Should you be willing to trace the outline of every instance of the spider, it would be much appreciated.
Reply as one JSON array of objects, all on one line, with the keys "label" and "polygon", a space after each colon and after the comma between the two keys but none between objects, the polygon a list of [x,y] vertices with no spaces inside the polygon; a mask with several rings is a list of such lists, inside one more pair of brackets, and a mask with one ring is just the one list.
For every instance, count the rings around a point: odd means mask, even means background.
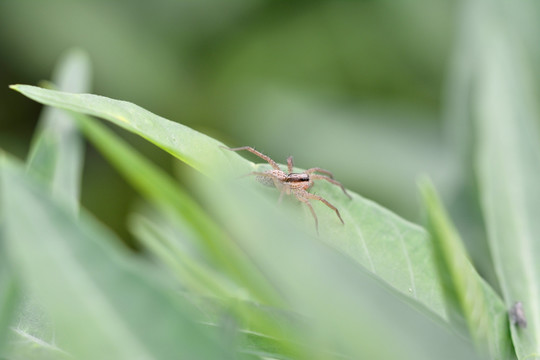
[{"label": "spider", "polygon": [[249,146],[235,148],[224,148],[231,151],[240,151],[245,150],[250,152],[268,162],[273,169],[262,172],[252,172],[246,175],[256,175],[262,183],[273,185],[280,191],[279,203],[281,201],[284,194],[290,195],[294,195],[298,200],[307,205],[314,218],[316,230],[318,234],[318,218],[309,200],[311,199],[320,201],[333,210],[334,210],[340,221],[345,224],[337,208],[322,197],[308,192],[307,190],[314,185],[314,180],[324,180],[340,187],[346,196],[352,198],[341,183],[333,179],[333,174],[326,170],[317,167],[308,169],[301,173],[293,173],[293,159],[291,155],[287,159],[288,173],[282,171],[276,162],[269,157]]}]

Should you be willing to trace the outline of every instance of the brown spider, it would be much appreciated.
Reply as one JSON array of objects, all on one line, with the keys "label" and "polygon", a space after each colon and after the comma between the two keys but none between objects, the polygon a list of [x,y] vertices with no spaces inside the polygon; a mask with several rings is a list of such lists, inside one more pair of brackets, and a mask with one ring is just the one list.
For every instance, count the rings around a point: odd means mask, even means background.
[{"label": "brown spider", "polygon": [[[274,186],[280,191],[279,201],[281,201],[284,194],[293,195],[300,201],[306,204],[314,218],[315,222],[315,226],[318,234],[318,218],[309,200],[311,199],[320,201],[330,208],[335,211],[340,221],[344,224],[338,209],[322,197],[306,191],[314,184],[313,180],[325,180],[340,187],[347,197],[351,198],[342,184],[334,179],[332,173],[326,170],[317,167],[308,169],[301,173],[293,173],[293,160],[292,156],[287,157],[288,173],[283,172],[276,162],[269,157],[249,146],[236,148],[224,148],[231,151],[237,151],[246,150],[263,159],[268,162],[273,169],[262,172],[252,172],[247,175],[255,175],[261,178],[261,182],[268,184],[264,179],[269,179]],[[316,174],[316,172],[321,173],[326,175]]]}]

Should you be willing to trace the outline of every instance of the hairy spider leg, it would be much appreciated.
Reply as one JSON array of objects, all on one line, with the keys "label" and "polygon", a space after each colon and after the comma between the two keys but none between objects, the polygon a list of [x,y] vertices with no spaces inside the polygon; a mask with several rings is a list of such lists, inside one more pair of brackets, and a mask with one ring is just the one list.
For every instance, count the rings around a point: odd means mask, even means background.
[{"label": "hairy spider leg", "polygon": [[315,167],[316,168],[311,168],[306,170],[305,173],[310,174],[314,173],[315,172],[319,172],[327,175],[328,177],[333,179],[333,174],[329,171],[321,168]]},{"label": "hairy spider leg", "polygon": [[351,200],[352,198],[350,194],[349,194],[341,183],[333,179],[323,175],[316,174],[312,174],[311,177],[312,179],[316,179],[325,180],[340,187],[346,196],[347,195]]},{"label": "hairy spider leg", "polygon": [[291,156],[290,155],[287,159],[288,171],[290,175],[293,171],[293,157]]},{"label": "hairy spider leg", "polygon": [[256,150],[252,147],[248,146],[243,146],[245,147],[233,148],[229,148],[223,147],[231,151],[240,151],[245,150],[250,152],[266,161],[276,170],[281,170],[279,167],[276,162],[269,157]]},{"label": "hairy spider leg", "polygon": [[344,224],[344,222],[337,208],[331,204],[325,199],[320,196],[306,192],[302,195],[306,197],[306,198],[311,199],[318,200],[322,202],[329,207],[335,211],[342,224]]},{"label": "hairy spider leg", "polygon": [[295,193],[295,197],[300,201],[306,204],[308,207],[315,221],[315,225],[317,234],[319,234],[318,223],[318,219],[316,214],[314,210],[312,205],[307,198],[303,197],[303,194],[296,192]]}]

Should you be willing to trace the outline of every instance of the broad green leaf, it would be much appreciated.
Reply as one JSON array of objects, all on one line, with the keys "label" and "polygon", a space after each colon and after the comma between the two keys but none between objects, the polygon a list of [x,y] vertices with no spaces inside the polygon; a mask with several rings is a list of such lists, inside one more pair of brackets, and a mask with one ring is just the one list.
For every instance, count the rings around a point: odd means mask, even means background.
[{"label": "broad green leaf", "polygon": [[540,223],[537,218],[540,213],[540,139],[538,135],[538,121],[540,114],[537,109],[536,92],[529,81],[535,77],[524,61],[526,54],[515,40],[515,35],[506,20],[506,12],[490,2],[480,2],[484,5],[478,15],[478,20],[481,25],[480,56],[476,70],[478,74],[477,95],[475,105],[478,134],[477,161],[483,211],[488,231],[490,246],[506,306],[509,310],[516,302],[522,302],[528,327],[511,326],[513,341],[519,359],[540,359]]},{"label": "broad green leaf", "polygon": [[463,317],[470,334],[480,349],[486,347],[493,359],[514,359],[508,328],[508,320],[506,308],[503,302],[499,297],[479,275],[470,262],[458,233],[451,223],[440,201],[432,184],[428,181],[424,181],[421,185],[423,200],[426,207],[428,226],[434,245],[439,270],[445,290],[447,304],[450,314],[456,313],[459,317]]},{"label": "broad green leaf", "polygon": [[471,347],[453,334],[437,325],[420,312],[405,303],[407,298],[386,286],[351,259],[302,231],[300,226],[290,219],[284,209],[278,210],[251,186],[229,186],[197,178],[194,182],[209,206],[213,207],[223,223],[249,255],[267,275],[287,300],[291,310],[305,316],[298,324],[297,341],[308,341],[312,346],[302,358],[319,359],[336,359],[344,357],[354,359],[478,359]]},{"label": "broad green leaf", "polygon": [[[374,274],[383,279],[401,292],[423,304],[433,312],[446,319],[442,290],[439,283],[432,254],[432,245],[423,229],[402,219],[374,203],[353,193],[352,201],[342,193],[340,189],[328,183],[318,183],[313,191],[325,197],[339,209],[345,222],[344,227],[332,211],[322,204],[318,203],[314,204],[315,210],[319,215],[321,234],[322,239],[354,259]],[[16,85],[12,88],[37,101],[49,105],[101,117],[145,138],[204,173],[215,177],[222,176],[223,168],[232,169],[238,177],[258,168],[251,164],[238,155],[221,148],[221,143],[198,132],[155,115],[133,104],[94,95],[70,94],[24,85]],[[306,212],[305,220],[308,226],[313,229],[313,221],[310,214]]]},{"label": "broad green leaf", "polygon": [[204,359],[231,358],[232,354],[226,351],[223,343],[207,328],[197,322],[197,309],[175,294],[142,263],[138,262],[123,249],[113,235],[83,212],[78,222],[66,209],[55,201],[42,186],[26,175],[20,165],[4,157],[1,163],[1,206],[5,221],[5,238],[9,256],[21,277],[37,300],[44,305],[54,321],[57,332],[57,341],[78,359],[156,359],[185,358]]},{"label": "broad green leaf", "polygon": [[219,150],[219,146],[223,144],[186,126],[165,119],[129,102],[115,100],[100,96],[85,94],[72,94],[25,85],[14,85],[12,88],[23,93],[28,96],[47,105],[103,118],[150,141],[183,161],[206,174],[216,173],[216,165],[223,169],[224,164],[246,167],[247,163],[238,157],[230,156],[224,149]]},{"label": "broad green leaf", "polygon": [[[55,197],[63,199],[73,210],[78,209],[78,205],[83,158],[83,148],[82,141],[75,125],[69,114],[56,108],[46,107],[43,111],[36,130],[27,165],[30,171],[39,175],[49,184]],[[89,60],[86,54],[79,50],[71,50],[62,57],[53,76],[53,81],[60,90],[75,93],[88,92],[89,88],[90,68]]]}]

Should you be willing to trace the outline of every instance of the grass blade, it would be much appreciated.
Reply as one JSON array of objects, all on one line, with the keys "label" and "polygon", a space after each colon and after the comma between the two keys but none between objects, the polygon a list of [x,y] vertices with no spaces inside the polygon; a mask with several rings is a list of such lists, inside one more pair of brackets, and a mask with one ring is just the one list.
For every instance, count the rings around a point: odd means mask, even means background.
[{"label": "grass blade", "polygon": [[483,32],[480,62],[478,68],[478,97],[476,101],[476,112],[479,141],[477,157],[479,177],[483,210],[487,226],[491,251],[507,308],[519,301],[523,304],[528,324],[527,329],[514,325],[511,328],[516,353],[520,359],[540,359],[540,261],[540,224],[537,217],[540,212],[540,144],[537,123],[539,116],[533,96],[534,92],[529,80],[535,78],[523,61],[524,52],[518,46],[505,23],[498,22],[506,17],[494,11],[494,5],[480,9]]},{"label": "grass blade", "polygon": [[[71,209],[77,210],[80,190],[80,182],[83,159],[83,145],[75,124],[68,113],[57,108],[45,107],[41,115],[27,162],[29,171],[39,175],[50,185],[53,193],[57,198],[62,198]],[[53,76],[53,81],[62,91],[77,93],[88,92],[90,87],[90,67],[89,60],[86,54],[79,50],[71,50],[62,57]]]},{"label": "grass blade", "polygon": [[508,328],[508,320],[506,308],[502,300],[485,282],[478,274],[470,262],[459,235],[446,214],[432,184],[428,181],[424,181],[421,185],[421,190],[427,211],[428,228],[433,239],[441,280],[445,287],[447,303],[450,314],[455,313],[459,317],[463,317],[470,334],[480,348],[486,348],[493,359],[514,359]]}]

